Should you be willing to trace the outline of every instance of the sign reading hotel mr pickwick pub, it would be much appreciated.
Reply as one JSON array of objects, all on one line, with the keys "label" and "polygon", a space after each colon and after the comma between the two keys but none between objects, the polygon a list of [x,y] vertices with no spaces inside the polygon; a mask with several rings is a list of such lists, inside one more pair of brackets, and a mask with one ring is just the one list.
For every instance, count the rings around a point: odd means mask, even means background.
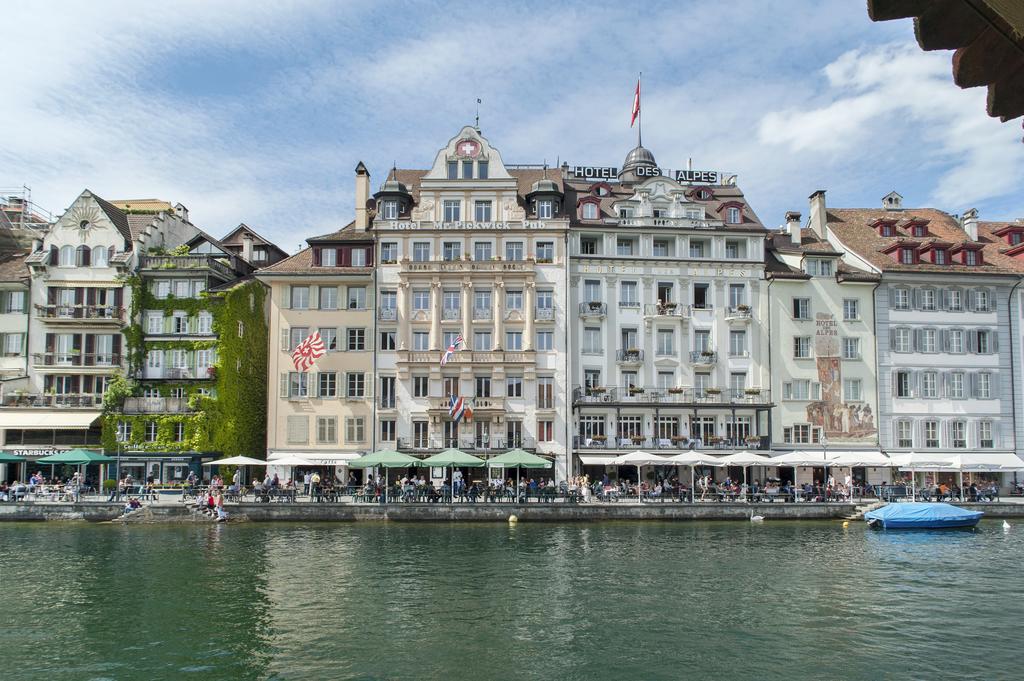
[{"label": "sign reading hotel mr pickwick pub", "polygon": [[[637,167],[633,172],[637,175],[643,177],[656,177],[663,176],[671,178],[680,183],[700,183],[717,184],[719,180],[719,175],[717,171],[699,170],[673,170],[662,168],[655,168]],[[578,179],[600,179],[613,180],[618,178],[618,167],[612,167],[572,166],[571,174]]]}]

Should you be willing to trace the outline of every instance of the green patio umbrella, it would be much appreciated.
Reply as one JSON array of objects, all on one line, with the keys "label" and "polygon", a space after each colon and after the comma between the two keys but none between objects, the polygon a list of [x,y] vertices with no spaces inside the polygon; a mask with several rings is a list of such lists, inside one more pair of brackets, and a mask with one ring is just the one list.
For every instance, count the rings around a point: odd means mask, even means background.
[{"label": "green patio umbrella", "polygon": [[423,466],[451,467],[451,479],[452,503],[454,503],[454,467],[458,466],[475,467],[481,467],[485,465],[485,461],[471,454],[452,448],[443,451],[420,462]]},{"label": "green patio umbrella", "polygon": [[[115,462],[117,459],[112,458],[91,450],[77,448],[37,459],[37,463],[45,463],[53,465],[60,464],[83,466],[95,463],[105,464]],[[79,482],[78,489],[75,490],[77,499],[81,485],[81,483],[84,479],[84,472],[80,470]]]},{"label": "green patio umbrella", "polygon": [[[424,465],[421,460],[406,454],[392,450],[378,450],[349,462],[348,466],[354,468],[367,468],[380,466],[386,469],[394,468],[404,468]],[[387,469],[386,471],[385,492],[384,500],[387,504],[387,491],[389,482]]]},{"label": "green patio umbrella", "polygon": [[526,451],[520,448],[516,448],[508,451],[489,460],[487,466],[494,467],[516,467],[517,471],[516,490],[515,494],[518,502],[518,498],[520,479],[520,468],[550,468],[552,465],[551,461]]}]

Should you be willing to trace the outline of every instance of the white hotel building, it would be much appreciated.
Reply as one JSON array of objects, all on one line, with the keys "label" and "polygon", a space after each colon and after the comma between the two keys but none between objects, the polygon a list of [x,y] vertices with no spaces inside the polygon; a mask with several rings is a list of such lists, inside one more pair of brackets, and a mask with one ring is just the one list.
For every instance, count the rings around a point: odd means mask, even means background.
[{"label": "white hotel building", "polygon": [[[498,150],[474,128],[467,125],[440,150],[428,170],[394,169],[373,198],[357,196],[357,211],[369,206],[378,250],[377,389],[378,447],[397,446],[402,452],[429,454],[451,446],[486,456],[519,446],[554,459],[556,478],[565,478],[568,464],[566,448],[569,389],[566,325],[570,313],[566,283],[566,242],[568,230],[561,177],[540,167],[506,167]],[[451,394],[466,397],[474,413],[471,421],[454,424],[447,410]],[[439,364],[443,351],[461,333],[467,345],[445,367]]]},{"label": "white hotel building", "polygon": [[764,248],[766,231],[732,178],[709,172],[670,173],[659,168],[649,150],[638,146],[628,154],[621,170],[563,168],[567,210],[571,218],[570,296],[572,365],[572,442],[577,464],[598,478],[614,455],[635,449],[674,450],[692,447],[726,450],[769,447],[773,400],[767,376],[766,295],[764,276]]}]

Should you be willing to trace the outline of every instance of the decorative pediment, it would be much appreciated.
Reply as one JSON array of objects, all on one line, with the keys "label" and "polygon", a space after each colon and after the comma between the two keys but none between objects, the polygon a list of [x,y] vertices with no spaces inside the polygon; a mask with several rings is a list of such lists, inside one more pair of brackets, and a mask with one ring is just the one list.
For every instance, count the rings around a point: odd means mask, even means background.
[{"label": "decorative pediment", "polygon": [[464,161],[487,161],[487,167],[488,179],[497,179],[512,180],[511,176],[506,170],[499,151],[490,145],[489,141],[477,130],[471,126],[465,126],[438,152],[430,170],[422,179],[427,180],[448,180],[448,165],[449,161],[460,163]]}]

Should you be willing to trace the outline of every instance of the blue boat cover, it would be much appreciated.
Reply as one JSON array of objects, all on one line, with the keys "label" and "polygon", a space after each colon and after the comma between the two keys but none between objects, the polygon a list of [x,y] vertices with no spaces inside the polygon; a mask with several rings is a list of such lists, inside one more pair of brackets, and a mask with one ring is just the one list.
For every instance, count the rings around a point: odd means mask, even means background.
[{"label": "blue boat cover", "polygon": [[876,520],[886,527],[912,528],[916,527],[925,528],[970,526],[976,523],[984,514],[983,512],[966,510],[946,503],[920,503],[892,503],[864,514],[864,518],[869,521]]}]

